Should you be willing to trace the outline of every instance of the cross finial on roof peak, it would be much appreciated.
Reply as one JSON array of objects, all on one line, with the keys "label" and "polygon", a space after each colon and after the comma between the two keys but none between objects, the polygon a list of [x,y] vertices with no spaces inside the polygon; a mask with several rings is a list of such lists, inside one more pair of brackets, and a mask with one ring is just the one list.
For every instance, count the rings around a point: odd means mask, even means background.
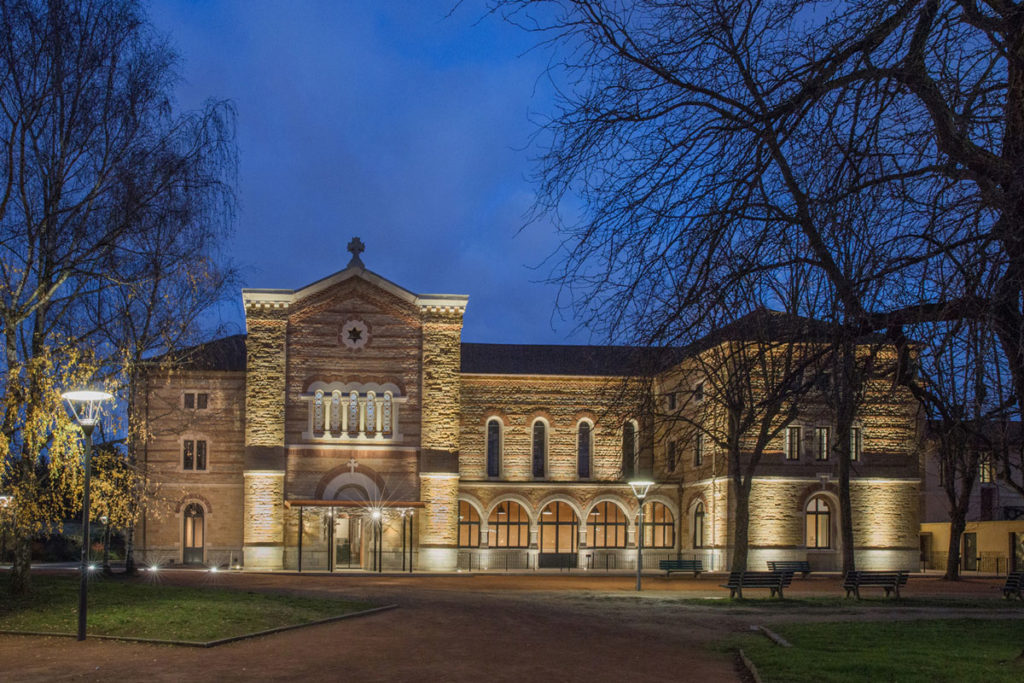
[{"label": "cross finial on roof peak", "polygon": [[365,246],[359,237],[353,237],[353,239],[348,243],[347,250],[353,255],[347,267],[359,266],[360,267],[364,267],[360,257],[360,254],[365,250]]}]

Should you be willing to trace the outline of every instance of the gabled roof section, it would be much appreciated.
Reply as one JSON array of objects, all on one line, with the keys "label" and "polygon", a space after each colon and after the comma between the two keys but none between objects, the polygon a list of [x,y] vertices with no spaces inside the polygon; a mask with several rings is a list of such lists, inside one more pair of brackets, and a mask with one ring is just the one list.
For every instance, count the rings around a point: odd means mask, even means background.
[{"label": "gabled roof section", "polygon": [[468,374],[583,376],[640,376],[658,372],[669,364],[674,354],[668,349],[620,346],[538,345],[470,343],[461,343],[461,372]]},{"label": "gabled roof section", "polygon": [[247,358],[245,334],[236,334],[189,347],[162,355],[150,361],[154,365],[167,364],[170,368],[188,370],[215,371],[245,371]]},{"label": "gabled roof section", "polygon": [[357,236],[349,244],[348,249],[353,255],[348,265],[342,270],[296,290],[246,288],[242,290],[243,304],[247,310],[252,307],[287,308],[294,303],[347,280],[357,277],[401,299],[422,309],[463,312],[469,299],[467,295],[445,294],[416,294],[367,269],[360,258],[360,253],[365,249]]}]

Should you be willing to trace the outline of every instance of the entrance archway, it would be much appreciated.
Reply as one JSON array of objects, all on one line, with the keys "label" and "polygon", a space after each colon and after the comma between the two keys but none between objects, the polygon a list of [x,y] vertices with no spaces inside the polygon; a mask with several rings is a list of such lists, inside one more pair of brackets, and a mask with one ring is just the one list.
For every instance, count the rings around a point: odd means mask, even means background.
[{"label": "entrance archway", "polygon": [[183,546],[182,563],[187,564],[202,564],[204,559],[205,528],[204,519],[204,509],[197,503],[191,503],[185,509],[183,516]]},{"label": "entrance archway", "polygon": [[545,506],[541,513],[539,525],[540,531],[538,567],[576,568],[578,559],[578,544],[579,520],[575,512],[567,502],[554,501]]}]

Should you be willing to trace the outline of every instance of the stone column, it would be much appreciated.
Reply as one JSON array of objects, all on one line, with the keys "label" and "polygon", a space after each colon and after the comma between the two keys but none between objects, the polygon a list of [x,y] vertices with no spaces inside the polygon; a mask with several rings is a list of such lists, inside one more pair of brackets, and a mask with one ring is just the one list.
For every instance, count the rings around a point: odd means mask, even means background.
[{"label": "stone column", "polygon": [[451,570],[456,568],[458,559],[459,421],[461,406],[461,343],[462,309],[431,309],[423,310],[421,441],[420,468],[420,499],[426,506],[420,518],[420,567],[424,569]]},{"label": "stone column", "polygon": [[279,569],[283,567],[284,534],[285,408],[285,376],[287,311],[282,307],[271,307],[255,304],[246,308],[248,335],[247,334],[246,425],[245,434],[243,554],[245,569]]}]

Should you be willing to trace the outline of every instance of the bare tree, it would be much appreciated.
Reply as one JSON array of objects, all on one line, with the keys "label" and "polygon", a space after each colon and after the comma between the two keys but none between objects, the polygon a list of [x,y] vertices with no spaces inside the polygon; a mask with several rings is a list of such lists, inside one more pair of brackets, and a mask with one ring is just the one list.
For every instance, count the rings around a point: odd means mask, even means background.
[{"label": "bare tree", "polygon": [[[218,249],[233,220],[235,154],[232,107],[226,102],[210,102],[200,111],[175,115],[170,96],[177,79],[175,54],[153,30],[136,0],[0,0],[0,318],[4,336],[2,440],[6,484],[14,488],[19,511],[40,491],[30,476],[36,462],[68,473],[65,479],[75,481],[80,449],[56,397],[69,381],[89,378],[119,391],[144,355],[173,348],[195,334],[197,316],[222,294],[229,277]],[[19,531],[12,590],[28,590],[27,532],[61,512],[56,508],[44,512]]]}]

